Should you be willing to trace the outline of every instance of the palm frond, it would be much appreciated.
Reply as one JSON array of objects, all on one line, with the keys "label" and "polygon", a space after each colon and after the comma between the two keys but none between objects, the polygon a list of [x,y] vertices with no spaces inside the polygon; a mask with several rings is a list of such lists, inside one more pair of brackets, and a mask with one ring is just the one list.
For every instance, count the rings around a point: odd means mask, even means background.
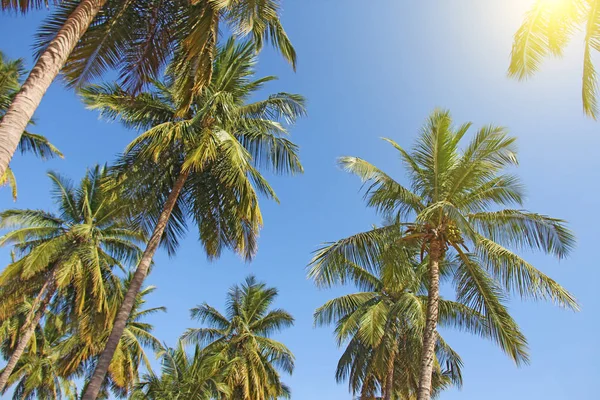
[{"label": "palm frond", "polygon": [[566,290],[555,281],[538,270],[514,253],[486,238],[480,237],[478,243],[477,251],[480,256],[487,264],[493,273],[507,290],[516,292],[523,298],[528,298],[549,300],[560,306],[575,310],[579,309],[576,299]]},{"label": "palm frond", "polygon": [[589,116],[596,119],[598,115],[598,89],[597,74],[592,60],[591,49],[598,51],[600,48],[600,6],[595,2],[590,2],[587,11],[587,19],[585,29],[585,43],[582,84],[582,97],[584,112]]},{"label": "palm frond", "polygon": [[17,187],[16,179],[12,170],[9,166],[7,168],[4,173],[4,175],[0,177],[0,186],[4,186],[8,185],[11,189],[13,200],[14,201],[16,201],[18,192]]},{"label": "palm frond", "polygon": [[468,219],[483,236],[501,245],[513,246],[522,249],[526,248],[537,249],[554,255],[560,259],[568,256],[575,244],[575,236],[567,229],[565,221],[543,215],[520,210],[505,209],[497,212],[485,212],[468,215]]},{"label": "palm frond", "polygon": [[19,148],[22,153],[32,153],[43,160],[55,157],[56,156],[63,158],[63,154],[43,136],[30,133],[26,131],[22,134],[19,144]]},{"label": "palm frond", "polygon": [[310,269],[308,273],[309,277],[315,280],[317,285],[330,286],[338,282],[344,282],[348,278],[346,265],[359,265],[367,271],[372,271],[378,263],[379,258],[390,232],[394,232],[398,227],[390,226],[386,226],[357,234],[327,245],[316,252],[309,265]]},{"label": "palm frond", "polygon": [[343,157],[338,160],[339,165],[345,170],[350,172],[360,177],[363,182],[368,185],[365,195],[368,205],[376,208],[380,211],[386,213],[396,212],[402,216],[404,216],[411,212],[416,213],[420,212],[423,207],[422,200],[419,196],[407,189],[371,164],[361,159],[354,157]]},{"label": "palm frond", "polygon": [[487,330],[491,338],[505,352],[514,360],[517,365],[530,362],[527,350],[527,341],[503,303],[507,300],[505,294],[495,281],[468,256],[463,254],[459,257],[460,263],[455,279],[457,294],[457,300],[485,316],[487,323]]},{"label": "palm frond", "polygon": [[529,77],[538,70],[543,59],[549,55],[560,56],[573,33],[581,17],[581,1],[546,2],[538,0],[527,14],[521,26],[515,35],[511,56],[511,60],[508,72],[510,76],[524,79]]}]

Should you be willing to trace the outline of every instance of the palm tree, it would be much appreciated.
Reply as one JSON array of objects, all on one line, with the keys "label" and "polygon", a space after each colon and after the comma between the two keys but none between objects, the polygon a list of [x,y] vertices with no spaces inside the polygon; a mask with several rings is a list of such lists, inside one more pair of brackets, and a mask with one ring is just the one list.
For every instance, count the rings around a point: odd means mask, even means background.
[{"label": "palm tree", "polygon": [[[355,264],[341,257],[335,263],[315,265],[308,274],[320,288],[350,282],[362,291],[334,298],[315,311],[315,325],[336,324],[335,334],[338,345],[347,344],[338,364],[335,378],[339,381],[349,380],[349,387],[354,395],[360,395],[360,399],[374,399],[379,391],[383,400],[412,400],[418,391],[419,363],[427,301],[427,265],[416,260],[415,249],[400,246],[386,250],[370,268]],[[440,299],[440,324],[446,327],[455,327],[486,336],[491,336],[491,330],[487,328],[485,317],[476,311],[459,303]],[[437,392],[453,384],[460,386],[462,382],[461,373],[462,360],[438,335],[433,380],[433,391]],[[318,253],[327,253],[330,246],[324,246]]]},{"label": "palm tree", "polygon": [[[147,371],[153,371],[145,349],[150,349],[157,353],[164,349],[158,339],[152,335],[153,325],[143,321],[149,316],[158,312],[166,312],[166,307],[143,308],[146,302],[146,297],[155,291],[155,286],[148,286],[139,292],[130,317],[109,368],[108,374],[103,385],[103,392],[108,399],[108,388],[118,397],[125,397],[130,393],[139,380],[138,371],[143,364]],[[132,279],[132,273],[116,287],[116,293],[110,293],[108,311],[102,311],[91,317],[95,323],[91,328],[78,324],[78,319],[74,320],[70,336],[61,342],[59,350],[62,357],[58,363],[63,374],[67,376],[75,375],[79,376],[93,373],[93,366],[104,347],[110,332],[106,327],[105,321],[113,321]]]},{"label": "palm tree", "polygon": [[[60,358],[60,354],[56,351],[55,346],[65,334],[64,316],[51,311],[46,314],[46,325],[39,323],[32,338],[28,349],[19,360],[14,371],[8,379],[8,386],[17,385],[12,397],[16,399],[29,398],[62,398],[63,388],[67,396],[74,393],[72,389],[73,385],[69,380],[64,378],[56,364]],[[10,358],[18,342],[21,332],[33,305],[33,299],[25,297],[22,303],[11,317],[3,320],[0,326],[0,344],[4,358]]]},{"label": "palm tree", "polygon": [[[264,41],[269,41],[295,66],[296,54],[280,22],[280,0],[269,0],[258,2],[251,0],[217,1],[207,0],[128,0],[62,0],[57,7],[56,12],[42,28],[40,35],[39,54],[36,64],[0,123],[0,176],[3,176],[20,141],[21,135],[48,88],[62,69],[71,84],[80,84],[100,75],[109,68],[118,70],[125,86],[138,89],[150,80],[155,79],[173,53],[177,56],[180,77],[187,73],[186,86],[179,92],[185,95],[186,89],[192,89],[196,95],[210,79],[219,29],[223,23],[239,36],[249,36],[259,50]],[[38,0],[1,0],[1,10],[20,10],[24,12],[47,5],[48,1]],[[192,103],[190,98],[180,106]]]},{"label": "palm tree", "polygon": [[424,334],[418,400],[428,400],[431,394],[431,379],[435,358],[436,330],[440,304],[439,297],[440,267],[449,260],[456,265],[452,275],[457,301],[485,315],[496,342],[518,363],[527,361],[525,341],[503,303],[508,293],[517,293],[520,297],[552,301],[561,306],[577,310],[576,301],[568,292],[513,251],[525,248],[539,250],[560,258],[566,257],[574,245],[575,239],[562,220],[518,209],[503,208],[514,205],[522,206],[523,188],[517,177],[503,170],[517,164],[515,141],[502,127],[487,126],[480,129],[463,151],[459,149],[460,142],[470,127],[470,123],[455,127],[448,111],[434,111],[424,126],[412,152],[408,152],[391,140],[386,139],[398,152],[408,172],[409,186],[405,186],[366,161],[356,157],[342,157],[339,162],[342,167],[360,177],[367,185],[366,197],[368,205],[374,207],[388,218],[392,216],[397,223],[342,239],[314,258],[313,263],[316,268],[326,269],[328,264],[343,256],[351,262],[368,267],[372,264],[391,230],[401,230],[402,238],[398,241],[418,246],[426,257],[429,277],[428,300]]},{"label": "palm tree", "polygon": [[[22,59],[8,60],[4,54],[0,51],[0,121],[2,120],[12,100],[20,88],[21,79],[25,73],[24,64]],[[62,153],[55,147],[43,136],[24,131],[18,144],[17,149],[24,153],[31,152],[43,159],[47,159],[56,156],[63,157]],[[9,185],[12,190],[13,199],[16,200],[17,194],[17,189],[16,180],[10,167],[8,167],[0,178],[0,186]]]},{"label": "palm tree", "polygon": [[187,353],[183,344],[180,340],[176,348],[168,348],[158,354],[161,358],[162,374],[158,376],[152,372],[145,373],[131,397],[132,400],[206,400],[221,399],[230,394],[230,390],[225,381],[233,366],[222,354],[212,354],[196,345],[192,355]]},{"label": "palm tree", "polygon": [[[80,318],[69,309],[69,300],[56,298],[46,316],[44,324],[39,323],[28,351],[24,353],[8,381],[9,386],[19,382],[15,390],[15,399],[30,398],[44,398],[53,399],[61,397],[61,388],[76,400],[76,394],[68,377],[80,377],[88,371],[101,351],[108,336],[104,322],[116,313],[131,279],[131,274],[114,291],[108,294],[110,306],[108,314],[100,312],[88,317],[94,321],[91,327],[80,323]],[[149,286],[140,292],[133,312],[110,368],[110,372],[104,384],[103,396],[108,398],[108,388],[118,397],[125,397],[139,381],[138,372],[142,363],[148,371],[152,371],[145,349],[149,348],[156,352],[164,350],[159,340],[152,335],[153,326],[143,320],[154,313],[167,311],[164,307],[142,308],[146,302],[145,297],[154,292],[155,287]],[[28,307],[24,306],[24,311],[15,318],[5,322],[6,326],[2,326],[1,332],[3,353],[10,354],[14,345],[14,338],[19,326],[24,323]]]},{"label": "palm tree", "polygon": [[120,282],[112,272],[114,267],[130,263],[138,259],[140,251],[136,244],[144,239],[143,233],[126,218],[130,211],[127,203],[101,187],[107,175],[106,169],[97,167],[88,171],[78,187],[73,187],[69,181],[54,173],[48,173],[53,185],[52,195],[60,211],[56,214],[38,210],[6,210],[0,214],[0,227],[11,230],[0,239],[0,245],[13,244],[21,258],[7,266],[0,276],[0,321],[12,316],[25,297],[29,296],[34,300],[19,336],[18,343],[0,377],[0,391],[4,389],[8,378],[28,345],[38,324],[55,294],[70,291],[72,302],[70,306],[81,319],[82,324],[91,323],[88,317],[95,310],[107,310],[109,306],[107,293]]},{"label": "palm tree", "polygon": [[271,335],[293,325],[293,316],[281,309],[269,309],[278,295],[277,289],[268,287],[263,283],[257,282],[253,275],[245,279],[245,284],[232,286],[227,296],[227,314],[223,315],[213,307],[205,303],[190,310],[192,318],[208,324],[208,328],[189,328],[182,337],[183,342],[191,342],[201,345],[207,345],[206,350],[212,353],[221,354],[232,362],[231,372],[226,380],[233,393],[225,398],[245,400],[275,400],[281,397],[289,398],[289,390],[281,381],[277,368],[291,374],[294,367],[294,357],[290,350],[283,344],[270,338]]},{"label": "palm tree", "polygon": [[597,119],[599,114],[598,99],[598,76],[592,59],[594,52],[598,50],[598,41],[600,37],[600,19],[599,6],[596,1],[582,0],[537,0],[531,9],[526,15],[522,24],[514,36],[510,65],[508,70],[509,76],[515,77],[520,80],[527,79],[537,72],[544,58],[550,56],[561,57],[571,38],[581,29],[585,34],[583,43],[584,49],[582,83],[582,91],[583,111],[590,117]]},{"label": "palm tree", "polygon": [[13,395],[13,400],[25,400],[30,399],[51,400],[58,399],[77,400],[77,392],[74,382],[64,378],[59,366],[62,355],[57,349],[59,344],[66,332],[62,316],[49,313],[43,326],[38,325],[35,339],[36,345],[31,347],[18,362],[8,381],[8,386],[16,385]]},{"label": "palm tree", "polygon": [[152,233],[116,320],[105,351],[98,362],[97,369],[84,395],[85,400],[95,399],[130,312],[135,296],[146,276],[155,252],[162,240],[172,254],[175,250],[178,236],[184,232],[187,215],[198,225],[201,240],[209,258],[219,257],[223,247],[231,248],[249,260],[256,252],[256,238],[262,222],[257,192],[276,200],[274,191],[258,170],[265,169],[277,173],[297,173],[302,171],[295,145],[286,138],[287,130],[279,121],[283,120],[290,124],[305,113],[303,97],[282,92],[269,96],[266,100],[248,103],[252,95],[274,76],[253,80],[257,54],[251,43],[237,44],[231,39],[219,51],[214,63],[214,71],[211,82],[194,100],[186,115],[180,118],[175,85],[171,75],[162,83],[156,83],[154,90],[132,97],[117,85],[95,86],[83,90],[83,96],[90,108],[99,109],[107,118],[120,120],[128,126],[146,130],[128,146],[116,170],[120,187],[125,188],[121,196],[130,196],[136,200],[147,217],[148,226]]}]

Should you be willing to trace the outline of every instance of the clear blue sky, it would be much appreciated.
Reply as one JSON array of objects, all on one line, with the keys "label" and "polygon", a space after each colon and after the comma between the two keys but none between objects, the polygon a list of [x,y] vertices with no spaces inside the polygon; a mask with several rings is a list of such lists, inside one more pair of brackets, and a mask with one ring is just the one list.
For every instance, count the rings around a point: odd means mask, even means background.
[{"label": "clear blue sky", "polygon": [[[284,380],[291,385],[294,399],[350,399],[346,386],[335,384],[334,375],[338,354],[330,328],[313,328],[312,315],[315,308],[344,290],[317,290],[306,278],[305,267],[318,245],[368,228],[379,219],[362,204],[359,181],[337,169],[335,159],[342,155],[356,155],[372,161],[393,175],[402,178],[395,152],[378,138],[386,135],[409,147],[421,123],[435,106],[449,108],[458,122],[473,121],[476,127],[489,122],[507,126],[519,139],[521,165],[518,171],[528,189],[527,209],[569,220],[579,242],[572,258],[559,263],[549,258],[527,254],[530,260],[573,292],[582,304],[582,311],[576,314],[545,304],[513,302],[510,309],[530,340],[532,365],[518,369],[493,345],[478,338],[455,332],[445,333],[447,339],[463,357],[465,386],[461,391],[451,390],[441,395],[442,400],[569,399],[598,399],[595,381],[599,378],[598,314],[600,301],[595,289],[598,282],[596,227],[600,226],[598,205],[600,160],[595,151],[600,147],[600,125],[583,117],[580,104],[581,38],[576,38],[564,59],[547,62],[539,75],[523,84],[505,77],[512,36],[532,0],[426,0],[417,2],[396,0],[290,0],[284,1],[284,22],[300,56],[296,75],[272,50],[261,55],[260,73],[281,76],[268,90],[298,92],[309,98],[309,116],[293,129],[293,139],[300,145],[305,174],[299,177],[272,179],[282,204],[262,202],[266,225],[261,235],[259,253],[252,265],[245,264],[229,253],[217,262],[207,262],[193,230],[183,243],[177,257],[170,259],[161,251],[148,282],[158,287],[151,304],[167,306],[169,313],[151,318],[158,337],[172,345],[186,327],[198,326],[188,318],[188,309],[204,300],[222,309],[226,290],[250,273],[281,290],[277,304],[295,315],[297,325],[279,336],[296,354],[296,371]],[[111,160],[135,134],[117,125],[99,121],[96,114],[85,110],[74,95],[57,83],[52,86],[38,111],[35,131],[45,135],[66,154],[66,159],[43,163],[30,156],[17,156],[13,163],[19,184],[18,207],[53,208],[48,198],[49,182],[44,173],[49,167],[78,180],[87,166]],[[0,49],[12,57],[30,58],[34,32],[45,11],[27,17],[0,15]],[[13,207],[8,189],[0,191],[0,208]],[[8,251],[2,250],[1,258],[8,262]]]}]

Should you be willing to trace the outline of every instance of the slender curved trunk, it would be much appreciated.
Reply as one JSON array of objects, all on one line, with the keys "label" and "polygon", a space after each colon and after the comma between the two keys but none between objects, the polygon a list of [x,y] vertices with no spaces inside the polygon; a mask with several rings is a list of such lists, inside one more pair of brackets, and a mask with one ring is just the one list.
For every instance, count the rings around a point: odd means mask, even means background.
[{"label": "slender curved trunk", "polygon": [[146,277],[154,255],[160,243],[164,231],[170,218],[173,209],[189,174],[188,172],[182,172],[178,177],[164,205],[153,232],[134,274],[129,287],[122,304],[115,318],[112,330],[105,347],[99,359],[93,374],[88,384],[82,397],[82,400],[95,400],[99,393],[115,351],[123,333],[133,307],[135,302],[136,297]]},{"label": "slender curved trunk", "polygon": [[383,400],[393,400],[394,382],[394,366],[397,353],[395,350],[392,350],[390,355],[388,361],[386,376],[385,387],[383,395]]},{"label": "slender curved trunk", "polygon": [[21,89],[15,97],[0,124],[0,176],[3,176],[14,153],[20,141],[22,134],[50,85],[56,77],[76,45],[104,4],[108,0],[82,0],[51,42],[38,59],[35,65]]},{"label": "slender curved trunk", "polygon": [[429,256],[429,274],[430,279],[428,297],[426,323],[423,339],[422,354],[420,371],[419,386],[417,400],[430,400],[431,396],[432,375],[435,356],[435,346],[437,338],[437,332],[436,330],[438,317],[439,297],[439,264],[443,260],[444,254],[443,245],[440,240],[435,239],[430,243]]},{"label": "slender curved trunk", "polygon": [[46,308],[54,294],[56,290],[56,280],[53,272],[43,286],[38,295],[33,302],[32,307],[21,330],[21,333],[17,345],[0,376],[0,393],[4,393],[8,380],[21,356],[22,356],[33,335],[38,324],[45,313]]}]

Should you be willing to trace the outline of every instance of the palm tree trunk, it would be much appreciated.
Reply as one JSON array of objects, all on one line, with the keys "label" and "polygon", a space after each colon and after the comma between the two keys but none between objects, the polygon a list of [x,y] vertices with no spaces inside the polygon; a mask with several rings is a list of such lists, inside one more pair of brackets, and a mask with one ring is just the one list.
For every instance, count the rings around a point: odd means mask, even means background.
[{"label": "palm tree trunk", "polygon": [[8,380],[21,356],[22,356],[34,333],[36,328],[45,312],[46,308],[54,294],[56,290],[56,280],[53,272],[43,286],[35,300],[23,326],[17,345],[11,356],[0,377],[0,393],[4,392]]},{"label": "palm tree trunk", "polygon": [[0,176],[3,176],[20,141],[22,134],[50,85],[56,77],[79,40],[88,28],[90,24],[107,0],[82,0],[51,42],[41,55],[35,65],[21,89],[12,102],[8,110],[0,123]]},{"label": "palm tree trunk", "polygon": [[389,356],[386,376],[385,387],[383,396],[383,400],[393,400],[394,380],[394,367],[396,356],[396,352],[393,348]]},{"label": "palm tree trunk", "polygon": [[129,287],[122,304],[116,316],[112,330],[105,347],[99,359],[94,372],[88,384],[82,397],[82,400],[96,400],[108,370],[112,358],[123,333],[127,322],[134,305],[136,297],[146,277],[154,255],[159,245],[165,229],[170,218],[173,209],[190,172],[181,172],[176,181],[165,203],[153,232],[134,274]]},{"label": "palm tree trunk", "polygon": [[422,355],[420,373],[419,386],[417,400],[430,400],[431,396],[432,375],[435,356],[435,346],[437,339],[437,334],[436,330],[438,317],[439,297],[439,264],[442,260],[444,256],[443,245],[440,240],[435,239],[430,243],[429,256],[429,275],[430,280],[428,297],[426,323],[423,338]]}]

